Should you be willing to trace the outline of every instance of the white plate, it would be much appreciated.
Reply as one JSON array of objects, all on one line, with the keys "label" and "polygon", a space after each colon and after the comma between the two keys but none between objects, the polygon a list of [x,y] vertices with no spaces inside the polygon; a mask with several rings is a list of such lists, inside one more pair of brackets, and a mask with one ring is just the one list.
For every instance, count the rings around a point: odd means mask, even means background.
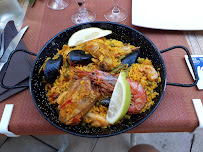
[{"label": "white plate", "polygon": [[138,26],[150,28],[160,29],[175,30],[203,30],[203,0],[132,0],[132,24]]}]

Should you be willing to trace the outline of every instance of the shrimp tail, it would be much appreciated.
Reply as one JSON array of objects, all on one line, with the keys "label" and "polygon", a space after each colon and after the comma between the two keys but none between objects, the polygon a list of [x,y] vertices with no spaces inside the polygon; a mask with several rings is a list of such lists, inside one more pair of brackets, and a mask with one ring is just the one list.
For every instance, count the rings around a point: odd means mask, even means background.
[{"label": "shrimp tail", "polygon": [[140,111],[141,110],[142,110],[147,102],[147,95],[145,90],[142,86],[142,85],[137,82],[133,81],[129,79],[127,79],[130,85],[131,91],[131,104],[128,110],[128,114],[130,115],[134,114],[138,114]]}]

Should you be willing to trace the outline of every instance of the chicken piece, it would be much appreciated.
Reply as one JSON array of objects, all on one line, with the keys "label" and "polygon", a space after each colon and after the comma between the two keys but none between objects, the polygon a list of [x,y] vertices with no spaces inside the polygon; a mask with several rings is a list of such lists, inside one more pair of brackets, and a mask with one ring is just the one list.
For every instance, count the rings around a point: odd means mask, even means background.
[{"label": "chicken piece", "polygon": [[113,66],[113,62],[115,58],[115,57],[111,55],[111,53],[107,47],[102,43],[93,41],[89,41],[85,43],[83,49],[84,47],[84,51],[88,52],[93,56],[98,59],[99,59],[100,63],[100,69],[104,71],[109,71],[113,69],[114,68]]},{"label": "chicken piece", "polygon": [[92,88],[90,80],[88,77],[84,77],[74,81],[68,91],[66,91],[59,96],[57,100],[59,112],[59,120],[63,123],[67,125],[71,125],[69,124],[75,125],[79,123],[81,116],[86,114],[93,105],[100,95],[99,91],[95,89]]}]

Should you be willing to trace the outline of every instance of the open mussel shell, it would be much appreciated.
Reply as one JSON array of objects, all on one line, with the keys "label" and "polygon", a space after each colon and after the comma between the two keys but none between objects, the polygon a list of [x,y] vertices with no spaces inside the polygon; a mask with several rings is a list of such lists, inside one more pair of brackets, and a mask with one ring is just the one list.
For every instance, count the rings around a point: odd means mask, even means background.
[{"label": "open mussel shell", "polygon": [[134,63],[135,63],[140,53],[140,49],[136,49],[138,50],[135,50],[127,55],[126,56],[126,57],[121,60],[122,66],[124,64],[128,64],[128,66],[130,66]]},{"label": "open mussel shell", "polygon": [[63,64],[63,57],[62,55],[58,55],[60,56],[56,59],[49,59],[46,63],[44,71],[44,78],[46,82],[51,84],[54,83],[54,82],[60,74],[59,69],[60,71],[60,69]]},{"label": "open mussel shell", "polygon": [[105,98],[101,100],[100,104],[106,107],[109,107],[110,101],[110,99],[106,98]]},{"label": "open mussel shell", "polygon": [[68,53],[67,58],[67,62],[70,64],[77,64],[86,65],[92,62],[92,60],[90,60],[94,57],[90,54],[86,54],[85,51],[81,50],[72,50],[72,51]]}]

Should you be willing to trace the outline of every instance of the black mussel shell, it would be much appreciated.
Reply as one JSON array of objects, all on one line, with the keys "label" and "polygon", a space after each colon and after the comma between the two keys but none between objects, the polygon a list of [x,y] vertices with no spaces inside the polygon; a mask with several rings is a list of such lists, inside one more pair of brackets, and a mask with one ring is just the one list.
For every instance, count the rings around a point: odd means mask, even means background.
[{"label": "black mussel shell", "polygon": [[127,55],[126,56],[126,57],[121,60],[121,63],[124,64],[128,64],[128,66],[130,66],[134,63],[135,63],[140,53],[140,49],[136,49],[138,50],[135,50]]},{"label": "black mussel shell", "polygon": [[90,54],[86,54],[85,51],[81,50],[72,50],[72,51],[68,53],[67,57],[67,61],[70,65],[72,63],[77,64],[86,65],[92,62],[92,60],[90,60],[94,57]]},{"label": "black mussel shell", "polygon": [[106,98],[102,100],[101,100],[100,104],[106,107],[108,107],[110,102],[110,99]]},{"label": "black mussel shell", "polygon": [[54,82],[60,74],[59,69],[60,71],[60,69],[63,64],[63,56],[61,55],[60,54],[58,58],[53,60],[54,59],[49,59],[46,63],[44,73],[44,77],[46,82],[51,84],[54,83]]}]

